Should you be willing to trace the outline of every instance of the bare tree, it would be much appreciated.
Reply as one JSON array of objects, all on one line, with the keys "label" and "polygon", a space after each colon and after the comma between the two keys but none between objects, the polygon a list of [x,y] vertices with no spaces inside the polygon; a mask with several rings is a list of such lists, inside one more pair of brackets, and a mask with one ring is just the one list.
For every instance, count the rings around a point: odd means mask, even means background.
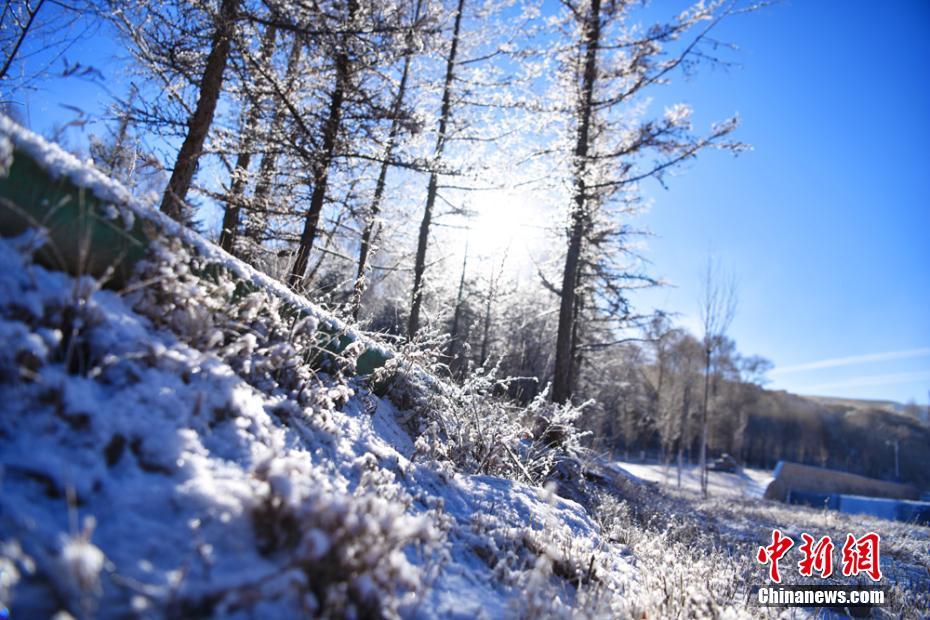
[{"label": "bare tree", "polygon": [[707,461],[708,421],[708,405],[710,396],[714,357],[724,343],[725,337],[735,315],[737,307],[737,284],[734,274],[726,272],[712,256],[708,256],[701,281],[700,318],[703,332],[702,341],[704,352],[704,384],[701,419],[700,462],[702,496],[707,497],[708,476]]},{"label": "bare tree", "polygon": [[[103,77],[97,68],[68,60],[65,55],[94,36],[102,23],[94,0],[4,0],[0,5],[0,99],[5,106],[26,104],[18,97],[29,90],[35,90],[45,78],[78,78],[95,82]],[[70,106],[80,114],[69,126],[84,126],[89,119],[84,111]]]},{"label": "bare tree", "polygon": [[0,37],[2,44],[4,58],[2,67],[0,67],[0,80],[4,79],[18,54],[46,0],[37,0],[33,3],[26,1],[21,3],[7,0],[3,12],[2,29]]},{"label": "bare tree", "polygon": [[[303,281],[323,208],[328,184],[331,164],[336,154],[337,141],[341,128],[343,113],[343,105],[349,88],[352,68],[349,53],[350,40],[348,35],[342,35],[334,59],[334,71],[335,75],[326,117],[322,127],[322,142],[319,156],[313,165],[311,175],[312,192],[309,208],[306,214],[296,257],[287,281],[292,286],[297,286]],[[357,0],[349,0],[347,4],[346,22],[349,26],[353,26],[359,7]]]},{"label": "bare tree", "polygon": [[404,118],[403,109],[407,93],[407,88],[411,65],[415,50],[413,30],[419,23],[424,0],[416,0],[411,31],[407,36],[406,49],[404,53],[400,79],[391,109],[391,121],[382,161],[371,202],[365,215],[362,235],[359,248],[357,270],[353,294],[351,314],[357,321],[361,307],[361,299],[365,289],[367,264],[376,232],[376,225],[384,194],[389,169],[399,137]]},{"label": "bare tree", "polygon": [[450,370],[454,367],[460,345],[459,341],[460,337],[460,328],[462,317],[463,303],[469,252],[467,236],[463,256],[461,272],[455,301],[448,345],[447,354],[450,358]]},{"label": "bare tree", "polygon": [[500,281],[504,270],[508,249],[502,255],[499,263],[495,269],[493,264],[489,275],[483,320],[482,321],[482,335],[479,358],[479,363],[482,367],[487,363],[490,347],[492,311],[500,285]]},{"label": "bare tree", "polygon": [[[245,227],[245,236],[247,243],[244,254],[254,265],[267,232],[268,212],[272,209],[271,198],[274,187],[274,178],[278,170],[280,154],[284,150],[278,140],[282,136],[272,135],[266,137],[263,154],[258,169],[255,190],[247,208],[247,217]],[[302,51],[304,44],[302,38],[295,36],[291,45],[282,86],[283,92],[276,93],[271,102],[272,113],[269,126],[272,131],[280,127],[284,126],[288,111],[286,103],[292,97],[301,64]]]},{"label": "bare tree", "polygon": [[696,398],[700,385],[701,378],[702,350],[701,344],[688,333],[676,345],[674,355],[676,365],[678,420],[677,451],[676,465],[677,471],[677,484],[680,488],[681,483],[685,452],[692,443],[694,435],[694,425],[692,419],[696,414]]},{"label": "bare tree", "polygon": [[407,337],[412,340],[418,331],[423,295],[423,278],[426,268],[426,254],[432,218],[438,191],[438,172],[435,168],[440,164],[447,141],[447,133],[452,111],[452,93],[465,0],[458,0],[448,55],[447,54],[441,107],[435,144],[432,157],[434,169],[430,172],[426,201],[419,229],[414,271],[414,278],[410,312],[408,320]]},{"label": "bare tree", "polygon": [[[233,252],[238,232],[241,208],[252,157],[256,131],[261,118],[264,97],[260,91],[249,97],[245,105],[247,111],[244,117],[240,133],[240,150],[237,156],[227,197],[219,241],[219,245],[228,252]],[[273,25],[268,25],[263,34],[259,61],[264,64],[268,64],[276,46],[277,28]]]},{"label": "bare tree", "polygon": [[[302,114],[292,113],[292,120],[300,129],[300,141],[295,145],[304,168],[310,172],[303,175],[303,183],[312,193],[304,215],[295,258],[288,275],[289,285],[296,286],[311,282],[320,262],[310,265],[310,256],[316,242],[320,239],[319,253],[348,262],[353,260],[335,248],[337,235],[345,230],[344,220],[357,216],[365,206],[370,206],[367,179],[371,178],[371,168],[380,164],[387,174],[384,163],[417,169],[417,163],[386,156],[383,126],[392,122],[398,98],[391,77],[396,63],[416,51],[427,20],[410,19],[410,2],[362,2],[351,0],[347,3],[333,1],[331,9],[319,14],[330,32],[322,37],[322,54],[317,54],[311,61],[320,67],[330,86],[317,89],[326,95],[313,106],[303,105],[309,117],[319,119],[314,123],[306,124]],[[395,125],[393,151],[403,123]],[[357,243],[359,235],[353,230],[350,243]]]},{"label": "bare tree", "polygon": [[674,378],[671,371],[671,347],[678,335],[667,316],[660,313],[651,320],[646,328],[646,339],[652,350],[652,359],[651,368],[644,369],[645,379],[651,388],[653,415],[663,448],[663,462],[667,463],[670,458],[670,451],[676,436],[671,411],[670,392]]},{"label": "bare tree", "polygon": [[89,149],[92,160],[110,177],[118,180],[136,195],[157,194],[164,187],[165,177],[164,171],[158,159],[145,148],[141,139],[132,132],[130,113],[133,100],[139,95],[133,84],[126,99],[111,107],[115,127],[108,128],[107,132],[91,135]]}]

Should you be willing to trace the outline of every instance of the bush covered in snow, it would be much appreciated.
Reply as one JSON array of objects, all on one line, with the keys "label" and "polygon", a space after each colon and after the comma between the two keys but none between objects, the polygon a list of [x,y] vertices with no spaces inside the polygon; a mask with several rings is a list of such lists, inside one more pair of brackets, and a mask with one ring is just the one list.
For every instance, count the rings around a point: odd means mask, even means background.
[{"label": "bush covered in snow", "polygon": [[[315,320],[282,314],[277,300],[257,291],[242,297],[223,274],[205,279],[189,274],[200,266],[179,248],[158,247],[121,299],[88,278],[76,279],[32,265],[30,254],[39,244],[35,233],[1,244],[0,329],[7,344],[0,352],[0,383],[4,396],[0,428],[4,497],[9,507],[0,513],[4,599],[24,616],[50,614],[57,606],[80,616],[150,611],[153,615],[251,614],[260,609],[362,617],[397,616],[415,597],[423,582],[420,565],[407,558],[440,538],[431,513],[409,514],[412,497],[374,460],[362,458],[349,446],[338,446],[348,426],[332,419],[354,393],[341,371],[351,367],[351,358],[320,355]],[[75,525],[78,514],[88,516],[80,530]],[[32,590],[51,593],[51,597],[28,596]]]},{"label": "bush covered in snow", "polygon": [[509,378],[497,378],[497,368],[479,368],[466,375],[460,384],[436,386],[423,383],[419,374],[408,372],[401,355],[380,370],[379,380],[385,387],[386,395],[407,412],[405,428],[415,437],[417,457],[444,470],[499,476],[535,485],[543,485],[555,472],[558,464],[565,461],[577,461],[587,455],[582,443],[585,434],[574,425],[586,406],[560,405],[549,401],[548,390],[544,390],[525,407],[504,398]]}]

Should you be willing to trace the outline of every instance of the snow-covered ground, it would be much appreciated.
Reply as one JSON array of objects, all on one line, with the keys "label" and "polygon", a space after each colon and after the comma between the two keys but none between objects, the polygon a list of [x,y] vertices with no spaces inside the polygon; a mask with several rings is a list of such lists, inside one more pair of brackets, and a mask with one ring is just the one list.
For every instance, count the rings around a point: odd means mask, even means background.
[{"label": "snow-covered ground", "polygon": [[744,588],[765,572],[751,559],[775,525],[790,533],[870,527],[886,533],[888,574],[915,576],[896,596],[904,617],[919,617],[928,602],[925,577],[930,530],[783,506],[712,495],[706,503],[668,497],[648,486],[617,487],[624,500],[606,504],[595,520],[582,506],[544,489],[497,477],[463,474],[418,455],[419,445],[398,421],[410,415],[361,383],[300,365],[293,351],[316,329],[313,321],[288,325],[283,343],[274,336],[282,328],[266,313],[273,301],[260,295],[229,303],[222,281],[206,292],[182,277],[185,262],[166,256],[158,292],[151,297],[100,290],[93,281],[46,270],[31,260],[35,236],[0,241],[0,425],[0,603],[12,608],[14,618],[48,617],[62,609],[77,617],[290,617],[314,615],[370,617],[773,617],[779,612],[746,606]]},{"label": "snow-covered ground", "polygon": [[[713,497],[761,498],[772,479],[772,471],[744,468],[741,473],[731,473],[710,471],[708,475],[708,494]],[[664,486],[678,488],[678,472],[674,464],[667,466],[661,464],[618,461],[612,465],[621,469],[641,480],[658,483]],[[682,468],[680,489],[700,494],[700,468],[694,464]]]},{"label": "snow-covered ground", "polygon": [[[304,388],[306,400],[289,396],[273,346],[265,351],[249,332],[221,349],[202,351],[155,325],[119,295],[30,263],[36,237],[28,235],[0,243],[0,313],[2,414],[0,418],[0,490],[4,499],[0,517],[0,602],[11,605],[18,617],[47,617],[58,610],[106,617],[216,614],[222,617],[289,616],[302,613],[361,614],[368,608],[410,616],[474,617],[482,611],[494,618],[523,605],[515,588],[521,575],[505,576],[528,560],[520,556],[563,558],[568,552],[587,559],[604,546],[597,527],[581,507],[541,489],[498,478],[445,473],[414,461],[415,445],[398,425],[396,408],[358,384],[320,375]],[[604,554],[597,564],[619,576],[627,570],[622,559]],[[269,301],[259,298],[237,319],[248,322]],[[313,330],[312,322],[293,330]]]}]

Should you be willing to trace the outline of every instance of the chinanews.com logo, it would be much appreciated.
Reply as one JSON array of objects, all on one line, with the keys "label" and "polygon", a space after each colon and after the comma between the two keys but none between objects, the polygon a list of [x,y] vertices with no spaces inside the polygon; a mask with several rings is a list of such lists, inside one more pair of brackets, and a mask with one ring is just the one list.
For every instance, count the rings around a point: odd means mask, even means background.
[{"label": "chinanews.com logo", "polygon": [[[880,535],[872,531],[858,537],[848,532],[840,551],[840,565],[836,573],[845,577],[868,577],[873,583],[869,585],[782,585],[783,571],[788,570],[780,562],[788,563],[790,550],[795,547],[795,541],[778,529],[773,529],[770,545],[759,547],[755,558],[757,562],[768,567],[768,578],[773,585],[758,586],[752,589],[751,597],[760,605],[771,606],[860,608],[885,605],[885,588],[877,584],[882,580],[880,561]],[[825,580],[834,575],[834,552],[836,548],[830,536],[817,539],[807,533],[801,533],[802,544],[796,547],[801,557],[797,564],[797,573],[803,577],[815,577]]]}]

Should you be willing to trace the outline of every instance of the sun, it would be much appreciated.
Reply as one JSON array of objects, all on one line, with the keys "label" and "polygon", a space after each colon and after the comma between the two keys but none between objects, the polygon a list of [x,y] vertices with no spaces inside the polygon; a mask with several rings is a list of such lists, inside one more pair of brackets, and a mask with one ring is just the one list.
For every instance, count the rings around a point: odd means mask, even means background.
[{"label": "sun", "polygon": [[474,215],[465,219],[463,236],[468,245],[469,255],[484,260],[506,260],[514,268],[519,268],[529,261],[541,250],[551,223],[545,216],[546,210],[534,200],[533,195],[527,192],[492,190],[475,195],[470,202],[470,209]]}]

